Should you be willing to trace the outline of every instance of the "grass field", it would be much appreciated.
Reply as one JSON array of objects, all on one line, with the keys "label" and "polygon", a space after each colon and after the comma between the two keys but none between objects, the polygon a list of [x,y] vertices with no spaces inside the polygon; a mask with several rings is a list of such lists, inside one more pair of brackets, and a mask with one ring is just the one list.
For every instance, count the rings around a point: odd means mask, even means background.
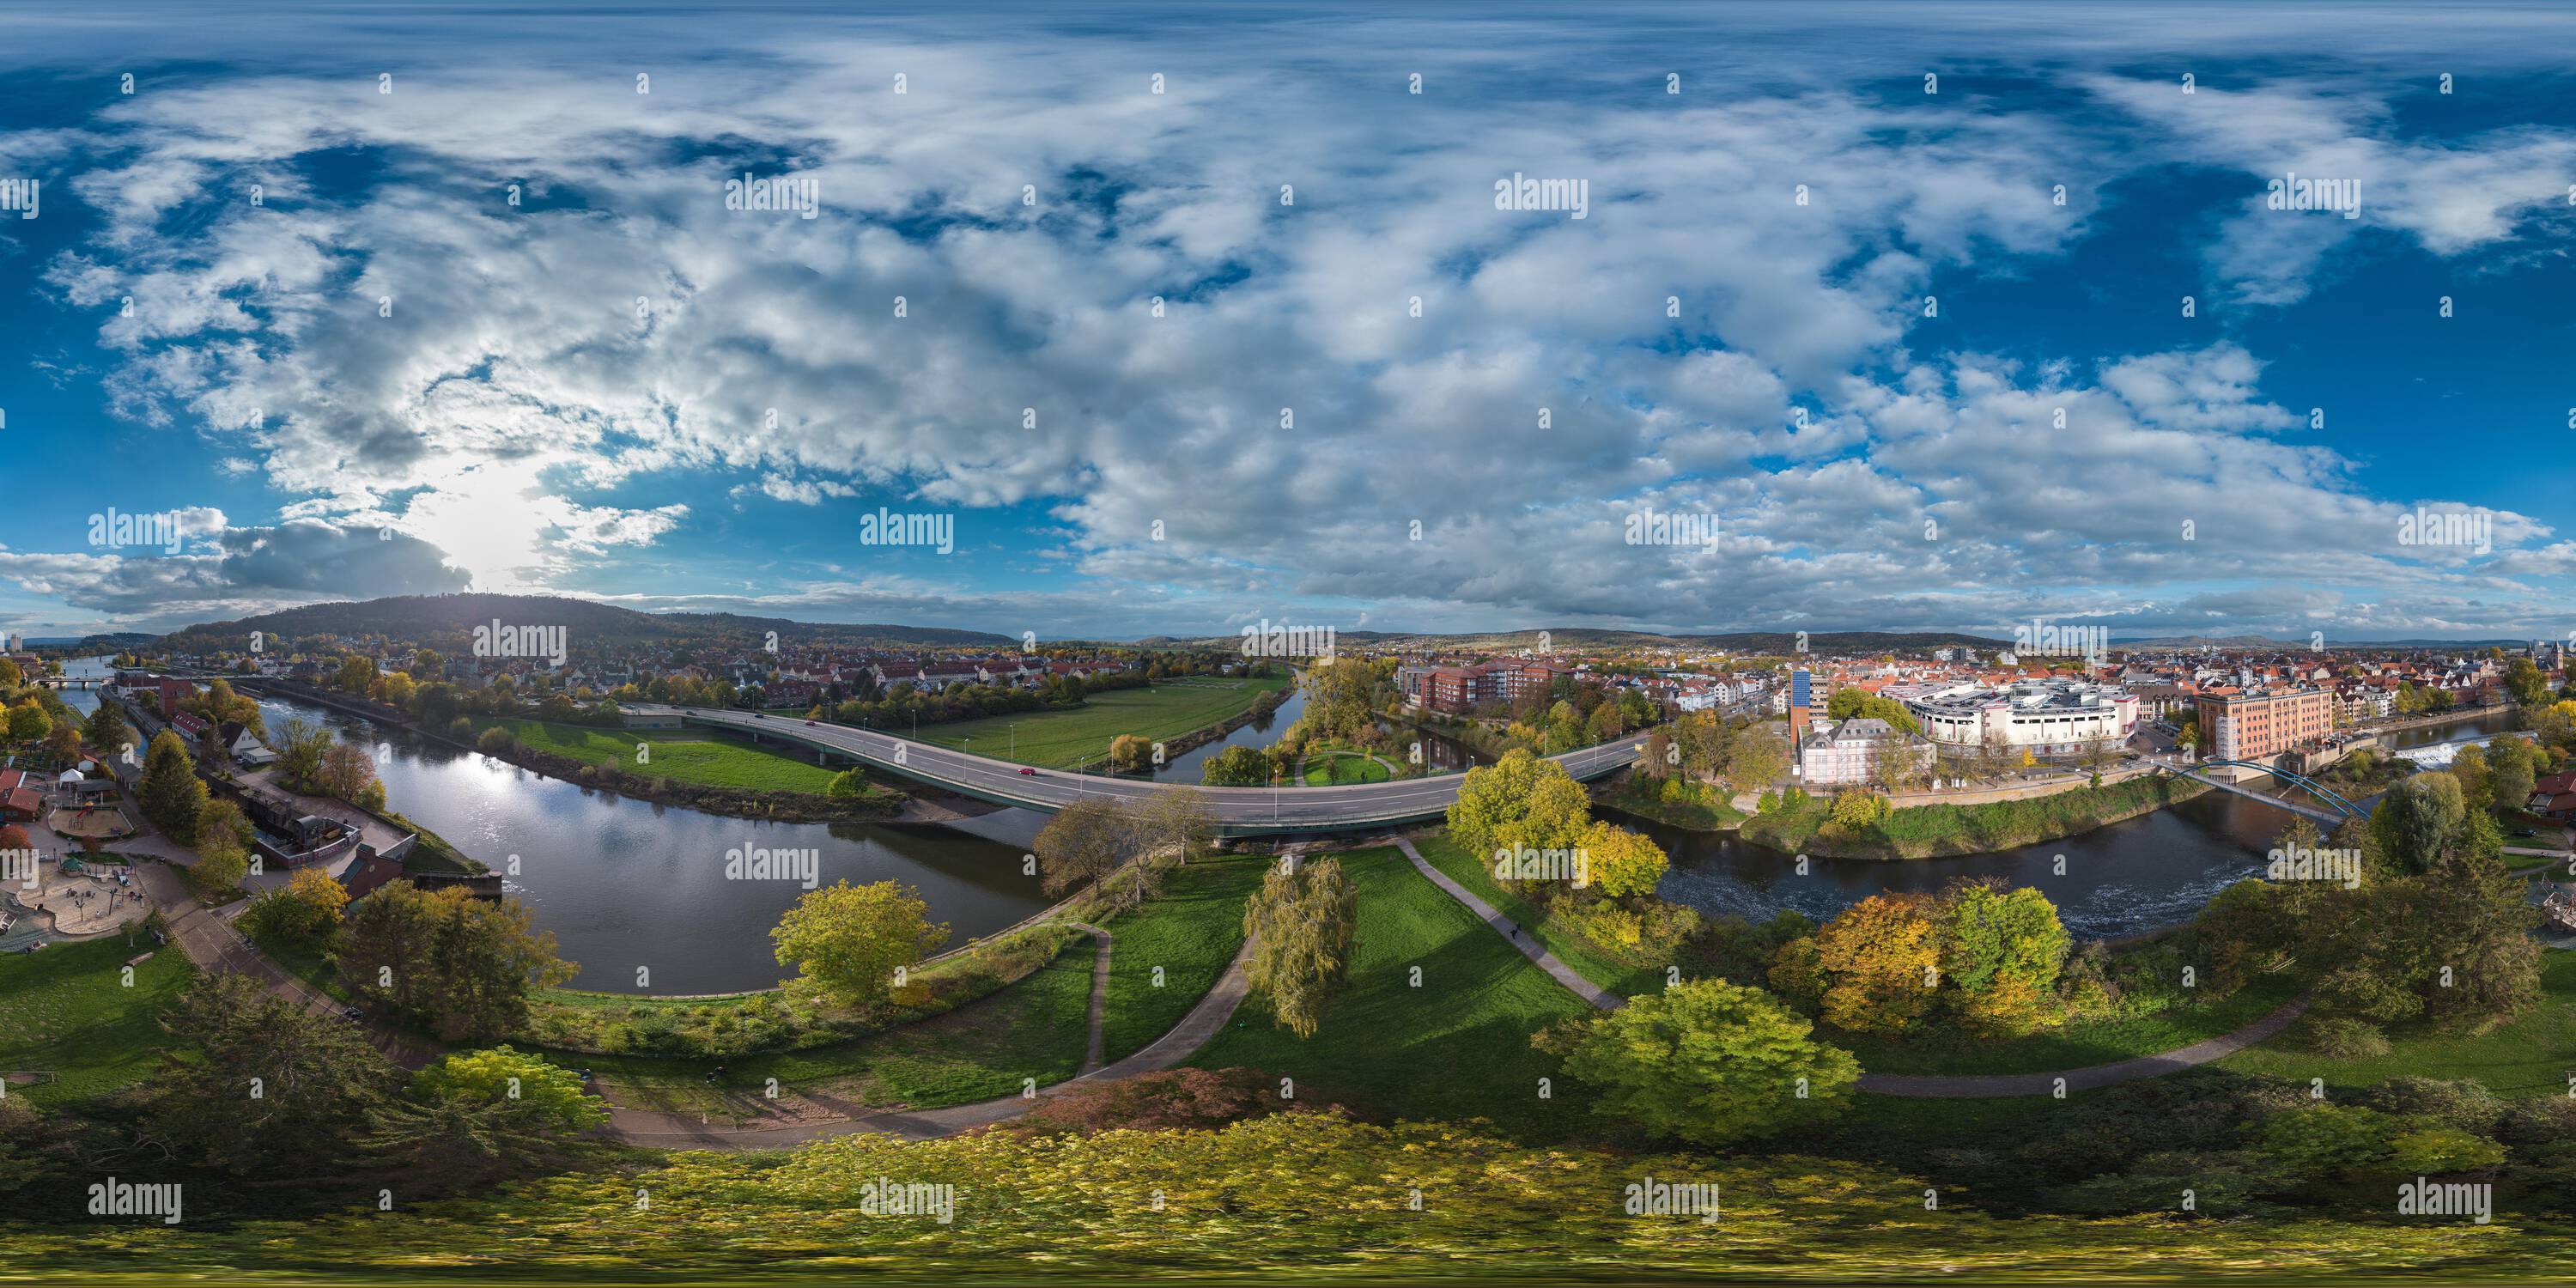
[{"label": "grass field", "polygon": [[542,1054],[566,1067],[587,1068],[617,1086],[620,1103],[667,1112],[705,1115],[719,1121],[744,1117],[757,1108],[765,1079],[777,1077],[783,1094],[811,1094],[877,1107],[938,1107],[1018,1093],[1025,1077],[1047,1086],[1075,1073],[1087,1048],[1089,994],[1096,942],[1082,934],[1049,963],[1006,989],[938,1016],[843,1044],[806,1050],[724,1059],[721,1085],[709,1086],[705,1076],[719,1061],[620,1055]]},{"label": "grass field", "polygon": [[111,1092],[144,1078],[158,1063],[158,1053],[166,1039],[155,1020],[195,978],[196,970],[176,947],[163,947],[136,968],[132,987],[121,982],[124,961],[151,945],[128,947],[123,935],[98,941],[52,944],[34,953],[0,955],[0,1072],[52,1072],[56,1080],[31,1086],[13,1086],[10,1092],[41,1104],[77,1100]]},{"label": "grass field", "polygon": [[2269,975],[2216,1003],[2174,1008],[2149,1016],[2085,1019],[2016,1039],[1980,1039],[1948,1028],[1891,1039],[1826,1031],[1821,1036],[1852,1051],[1867,1072],[1914,1075],[1967,1075],[2040,1073],[2112,1063],[2194,1044],[2250,1024],[2291,999],[2299,991],[2300,981]]},{"label": "grass field", "polygon": [[1284,677],[1254,678],[1190,677],[1159,681],[1146,688],[1110,690],[1089,695],[1083,708],[1021,713],[923,727],[918,735],[922,741],[1019,763],[1052,768],[1067,768],[1104,759],[1114,737],[1131,733],[1153,741],[1170,741],[1243,713],[1264,694],[1287,687],[1292,682]]},{"label": "grass field", "polygon": [[1503,890],[1485,863],[1461,849],[1445,831],[1427,838],[1416,838],[1416,847],[1433,866],[1521,925],[1542,946],[1590,982],[1628,997],[1663,989],[1665,978],[1662,967],[1654,965],[1633,966],[1616,961],[1578,933],[1545,920],[1545,911]]},{"label": "grass field", "polygon": [[2340,1060],[2305,1049],[2301,1025],[2264,1044],[2218,1061],[2220,1068],[2303,1081],[2322,1077],[2332,1091],[2347,1091],[2399,1076],[2475,1079],[2500,1096],[2566,1095],[2576,1068],[2576,952],[2552,950],[2543,961],[2543,1000],[2534,1010],[2489,1032],[2452,1034],[2394,1032],[2387,1056]]},{"label": "grass field", "polygon": [[[823,793],[838,772],[735,739],[692,730],[615,730],[513,719],[477,720],[476,733],[495,725],[508,729],[526,747],[594,764],[612,758],[624,773],[666,776],[676,781],[724,788]],[[637,763],[636,744],[649,744],[650,763]]]},{"label": "grass field", "polygon": [[[1166,873],[1159,897],[1105,924],[1114,939],[1104,1027],[1105,1059],[1116,1062],[1165,1034],[1208,992],[1242,945],[1244,904],[1261,883],[1270,863],[1264,856],[1248,855],[1207,857]],[[1154,985],[1155,968],[1162,968],[1162,985]]]},{"label": "grass field", "polygon": [[1383,782],[1391,778],[1388,768],[1373,757],[1357,752],[1326,751],[1309,753],[1305,762],[1303,781],[1307,786],[1331,786]]},{"label": "grass field", "polygon": [[1541,1080],[1557,1074],[1555,1060],[1531,1048],[1532,1033],[1591,1009],[1418,872],[1397,849],[1379,848],[1339,856],[1357,888],[1359,918],[1348,986],[1325,1013],[1316,1035],[1302,1040],[1276,1024],[1260,998],[1248,999],[1230,1026],[1189,1062],[1204,1068],[1243,1066],[1294,1079],[1297,1098],[1418,1119],[1486,1118],[1517,1134],[1556,1139],[1601,1128],[1581,1090],[1556,1076],[1550,1098],[1541,1099]]}]

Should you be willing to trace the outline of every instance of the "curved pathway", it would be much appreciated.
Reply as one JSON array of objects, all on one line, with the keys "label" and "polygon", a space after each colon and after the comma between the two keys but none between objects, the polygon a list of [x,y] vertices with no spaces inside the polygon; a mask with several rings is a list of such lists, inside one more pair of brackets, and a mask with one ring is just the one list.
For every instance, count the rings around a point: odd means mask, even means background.
[{"label": "curved pathway", "polygon": [[[2030,1074],[1942,1076],[1862,1075],[1857,1084],[1859,1090],[1892,1096],[1931,1098],[2002,1098],[2053,1094],[2062,1078],[2068,1091],[2089,1090],[2145,1078],[2162,1076],[2217,1060],[2276,1035],[2306,1013],[2311,995],[2302,993],[2260,1019],[2235,1031],[2178,1049],[2099,1066]],[[1570,990],[1604,1011],[1623,1005],[1623,998],[1590,982],[1540,946],[1507,917],[1424,860],[1407,837],[1393,840],[1420,872],[1508,939],[1528,958]]]},{"label": "curved pathway", "polygon": [[1087,1054],[1080,1071],[1072,1079],[1026,1094],[933,1109],[860,1111],[846,1118],[770,1125],[718,1125],[680,1115],[612,1106],[609,1133],[629,1144],[670,1149],[768,1149],[861,1132],[882,1132],[910,1139],[934,1139],[1018,1117],[1048,1098],[1179,1065],[1220,1032],[1250,989],[1245,967],[1257,941],[1248,938],[1218,980],[1177,1025],[1143,1048],[1117,1062],[1104,1064],[1106,1000],[1113,935],[1088,923],[1063,922],[1091,932],[1100,946],[1094,965]]}]

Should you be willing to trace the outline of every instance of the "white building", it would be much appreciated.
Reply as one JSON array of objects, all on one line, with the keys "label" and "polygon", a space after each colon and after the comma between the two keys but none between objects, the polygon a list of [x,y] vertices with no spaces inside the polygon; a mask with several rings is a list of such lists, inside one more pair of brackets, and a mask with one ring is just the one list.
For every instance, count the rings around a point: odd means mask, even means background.
[{"label": "white building", "polygon": [[2073,680],[2036,680],[1996,687],[1973,682],[1934,688],[1891,688],[1886,694],[1905,703],[1932,743],[1966,749],[1994,746],[2043,754],[2072,754],[2094,747],[2124,743],[2135,730],[2141,709],[2138,696],[2118,688]]},{"label": "white building", "polygon": [[1839,722],[1819,721],[1798,746],[1800,781],[1809,787],[1869,783],[1878,765],[1885,759],[1899,756],[1910,758],[1918,768],[1928,770],[1936,758],[1936,748],[1927,740],[1875,718],[1856,718]]}]

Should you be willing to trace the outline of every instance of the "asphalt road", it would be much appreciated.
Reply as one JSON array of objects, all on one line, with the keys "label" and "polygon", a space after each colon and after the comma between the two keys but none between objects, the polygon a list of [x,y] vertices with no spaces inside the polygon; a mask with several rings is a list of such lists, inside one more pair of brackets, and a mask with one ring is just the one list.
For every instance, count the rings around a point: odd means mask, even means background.
[{"label": "asphalt road", "polygon": [[[831,724],[810,725],[794,717],[757,717],[745,712],[632,703],[626,709],[635,715],[675,711],[693,723],[782,738],[831,749],[879,767],[986,799],[1051,812],[1085,797],[1137,801],[1180,786],[1192,786],[1206,796],[1222,829],[1229,833],[1324,831],[1371,827],[1438,816],[1455,800],[1463,774],[1332,787],[1222,788],[1105,777],[1038,769],[872,731]],[[1642,750],[1642,735],[1555,757],[1579,781],[1601,776],[1632,762]]]}]

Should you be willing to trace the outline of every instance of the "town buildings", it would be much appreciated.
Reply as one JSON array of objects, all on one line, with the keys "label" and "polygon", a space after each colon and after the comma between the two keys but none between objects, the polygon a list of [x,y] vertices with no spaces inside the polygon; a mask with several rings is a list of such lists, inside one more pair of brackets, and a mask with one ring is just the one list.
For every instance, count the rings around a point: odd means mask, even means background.
[{"label": "town buildings", "polygon": [[2024,679],[2000,685],[1977,681],[1944,685],[1890,685],[1881,694],[1905,703],[1933,744],[1949,748],[2027,751],[2037,755],[2064,755],[2123,744],[2135,730],[2141,708],[2139,695],[2118,687],[2079,679]]},{"label": "town buildings", "polygon": [[2318,689],[2285,689],[2255,692],[2203,692],[2196,700],[2195,713],[2200,729],[2205,758],[2255,761],[2320,743],[2334,731],[2336,703],[2332,695]]},{"label": "town buildings", "polygon": [[1903,761],[1909,771],[1929,772],[1938,751],[1928,739],[1897,728],[1877,718],[1858,718],[1841,721],[1816,721],[1812,732],[1798,742],[1799,780],[1812,787],[1871,783],[1878,780],[1881,765]]}]

